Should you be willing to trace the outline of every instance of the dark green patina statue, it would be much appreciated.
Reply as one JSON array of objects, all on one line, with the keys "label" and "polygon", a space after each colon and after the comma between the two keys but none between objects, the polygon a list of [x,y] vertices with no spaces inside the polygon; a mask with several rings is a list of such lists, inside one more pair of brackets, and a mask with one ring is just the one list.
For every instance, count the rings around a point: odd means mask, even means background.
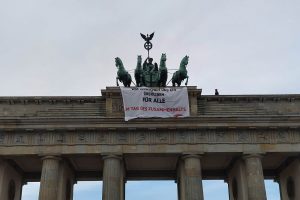
[{"label": "dark green patina statue", "polygon": [[116,57],[115,60],[115,64],[118,69],[117,73],[116,82],[118,87],[119,85],[118,80],[123,83],[124,86],[126,87],[130,87],[132,81],[131,76],[125,69],[123,65],[123,64],[122,60],[118,57]]},{"label": "dark green patina statue", "polygon": [[179,70],[176,71],[173,75],[171,81],[172,79],[172,86],[175,86],[176,83],[178,87],[179,86],[180,86],[182,81],[185,79],[186,79],[186,81],[185,85],[189,84],[188,83],[188,79],[189,77],[187,74],[186,66],[187,66],[189,58],[188,56],[185,56],[182,60],[180,64]]},{"label": "dark green patina statue", "polygon": [[164,52],[161,56],[159,69],[159,73],[158,86],[161,87],[166,87],[166,84],[168,76],[168,71],[166,65],[166,59],[167,61],[166,55]]},{"label": "dark green patina statue", "polygon": [[[142,57],[140,54],[137,58],[137,65],[134,71],[134,75],[137,87],[143,87],[141,86],[150,87],[167,87],[168,71],[166,64],[167,57],[165,53],[162,53],[160,61],[159,68],[157,63],[153,63],[153,58],[149,57],[149,50],[153,47],[151,41],[155,33],[153,33],[149,35],[140,34],[145,41],[144,47],[148,52],[148,56],[142,64]],[[172,81],[172,86],[180,86],[182,81],[186,78],[186,86],[188,82],[188,77],[186,67],[187,66],[189,57],[185,56],[182,60],[180,64],[179,70],[178,70],[173,74],[172,79],[168,82]],[[116,66],[118,69],[116,81],[117,81],[117,86],[119,86],[118,81],[122,82],[125,87],[130,87],[132,80],[130,74],[126,71],[120,58],[115,58]]]},{"label": "dark green patina statue", "polygon": [[139,87],[143,86],[150,87],[164,87],[166,86],[167,78],[168,70],[167,72],[166,61],[166,54],[162,54],[160,62],[160,66],[158,67],[157,63],[153,63],[153,59],[148,57],[144,62],[142,66],[141,62],[142,64],[142,57],[139,55],[137,59],[137,66],[135,70],[135,74],[136,86]]},{"label": "dark green patina statue", "polygon": [[153,59],[148,57],[144,62],[143,65],[143,75],[142,73],[143,81],[143,85],[141,86],[152,87],[157,87],[157,83],[159,75],[158,72],[158,68],[157,63],[154,63],[153,65]]},{"label": "dark green patina statue", "polygon": [[142,61],[142,56],[140,55],[138,55],[137,61],[137,65],[135,70],[134,75],[136,82],[136,86],[139,87],[143,86],[143,76]]}]

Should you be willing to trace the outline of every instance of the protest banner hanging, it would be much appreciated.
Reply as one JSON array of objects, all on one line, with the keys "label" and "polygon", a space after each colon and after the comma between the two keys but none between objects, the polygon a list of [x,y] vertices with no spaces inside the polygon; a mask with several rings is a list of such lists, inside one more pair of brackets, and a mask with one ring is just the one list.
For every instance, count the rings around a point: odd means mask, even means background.
[{"label": "protest banner hanging", "polygon": [[159,117],[163,118],[174,117],[186,117],[190,116],[188,94],[186,87],[174,88],[159,88],[137,87],[132,88],[128,87],[120,87],[122,95],[125,115],[125,121],[136,118],[142,118]]}]

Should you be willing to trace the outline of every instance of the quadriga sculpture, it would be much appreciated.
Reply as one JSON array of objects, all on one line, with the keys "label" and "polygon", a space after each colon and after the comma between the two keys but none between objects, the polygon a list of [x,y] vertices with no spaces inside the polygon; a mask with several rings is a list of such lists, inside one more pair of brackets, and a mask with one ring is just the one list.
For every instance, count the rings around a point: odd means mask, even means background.
[{"label": "quadriga sculpture", "polygon": [[185,56],[182,60],[180,64],[179,70],[176,71],[173,75],[171,81],[172,79],[172,86],[174,87],[176,83],[178,87],[179,86],[180,86],[182,81],[185,79],[186,79],[185,85],[189,84],[188,83],[188,80],[189,76],[187,74],[186,66],[187,66],[189,58],[188,56]]},{"label": "quadriga sculpture", "polygon": [[124,86],[126,87],[130,87],[132,80],[131,76],[125,69],[123,65],[122,60],[118,57],[116,57],[115,60],[115,64],[118,70],[117,73],[116,82],[118,87],[119,85],[118,80],[123,83]]}]

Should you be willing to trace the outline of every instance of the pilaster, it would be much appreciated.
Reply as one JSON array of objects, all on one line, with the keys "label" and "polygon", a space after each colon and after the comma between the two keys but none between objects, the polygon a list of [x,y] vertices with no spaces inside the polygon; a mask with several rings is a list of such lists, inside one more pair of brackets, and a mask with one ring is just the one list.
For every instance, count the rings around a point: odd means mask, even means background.
[{"label": "pilaster", "polygon": [[279,175],[279,182],[280,186],[281,200],[289,200],[296,199],[294,200],[300,199],[300,190],[298,189],[300,185],[300,162],[299,158],[297,158],[293,161],[283,170],[281,172]]}]

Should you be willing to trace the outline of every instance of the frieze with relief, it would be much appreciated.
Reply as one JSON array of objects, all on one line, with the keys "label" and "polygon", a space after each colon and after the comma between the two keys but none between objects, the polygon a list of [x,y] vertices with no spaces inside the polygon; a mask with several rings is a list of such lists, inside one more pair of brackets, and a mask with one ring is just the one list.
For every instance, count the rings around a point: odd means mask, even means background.
[{"label": "frieze with relief", "polygon": [[188,130],[184,131],[180,130],[170,130],[160,131],[154,130],[142,131],[136,130],[124,131],[70,131],[62,131],[54,132],[56,131],[44,132],[11,132],[13,131],[5,132],[0,132],[0,146],[24,146],[29,145],[33,146],[56,145],[79,145],[83,144],[91,145],[96,144],[109,145],[113,144],[120,145],[137,145],[182,144],[261,144],[285,144],[300,143],[300,130],[296,129],[276,130],[269,129],[265,130],[206,130],[201,129],[197,130]]}]

